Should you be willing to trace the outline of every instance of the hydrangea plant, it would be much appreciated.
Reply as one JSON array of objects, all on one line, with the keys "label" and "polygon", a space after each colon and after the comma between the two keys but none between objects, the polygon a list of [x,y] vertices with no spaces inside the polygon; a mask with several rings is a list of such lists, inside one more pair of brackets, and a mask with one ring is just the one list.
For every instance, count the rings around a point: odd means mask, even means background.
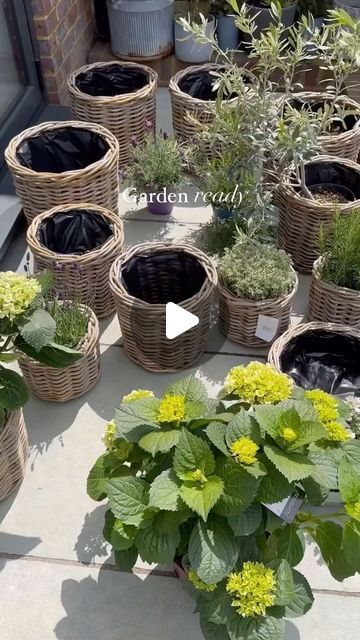
[{"label": "hydrangea plant", "polygon": [[[274,370],[270,365],[253,362],[246,366],[233,367],[227,376],[218,400],[209,399],[201,381],[191,376],[171,385],[160,399],[147,390],[134,391],[125,397],[103,437],[107,451],[97,460],[88,477],[88,493],[96,501],[108,500],[103,537],[113,546],[117,564],[124,570],[132,569],[139,553],[143,561],[154,563],[180,562],[196,595],[202,633],[207,640],[282,640],[286,617],[302,616],[312,607],[312,591],[305,577],[295,568],[304,557],[306,533],[317,543],[332,575],[340,581],[360,570],[360,443],[353,438],[348,426],[349,409],[345,403],[319,390],[306,391],[296,388],[290,378]],[[316,514],[298,509],[303,504],[321,506],[331,490],[338,488],[345,504],[336,514]]]}]

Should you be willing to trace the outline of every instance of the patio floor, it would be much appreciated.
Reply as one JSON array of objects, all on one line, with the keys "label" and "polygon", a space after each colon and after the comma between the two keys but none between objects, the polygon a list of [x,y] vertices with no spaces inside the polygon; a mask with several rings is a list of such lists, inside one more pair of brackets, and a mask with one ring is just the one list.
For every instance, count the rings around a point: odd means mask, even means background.
[{"label": "patio floor", "polygon": [[[103,451],[101,439],[106,422],[111,418],[123,395],[135,388],[149,388],[160,394],[170,381],[192,372],[201,378],[212,395],[216,395],[228,370],[234,365],[254,359],[266,360],[266,349],[250,351],[223,339],[216,325],[212,329],[206,350],[199,364],[186,373],[160,375],[148,373],[128,360],[123,348],[117,319],[112,316],[101,323],[102,376],[96,387],[84,397],[63,405],[48,403],[32,398],[24,409],[30,442],[30,458],[25,479],[18,491],[0,504],[0,639],[9,640],[202,640],[197,615],[193,615],[194,603],[182,583],[175,579],[171,567],[151,567],[139,559],[132,575],[118,571],[102,534],[105,505],[94,503],[86,495],[86,478],[91,465]],[[338,583],[333,580],[322,562],[317,549],[309,542],[304,560],[300,566],[315,590],[315,604],[308,616],[287,623],[286,640],[339,640],[359,637],[360,619],[360,576]],[[194,208],[178,207],[166,222],[142,210],[128,211],[128,205],[120,198],[127,247],[151,239],[196,241],[202,226],[212,216],[210,208]],[[23,234],[19,234],[0,263],[0,269],[22,269],[26,248]],[[300,322],[306,310],[309,278],[301,277],[292,322]],[[159,118],[162,128],[169,130],[168,94],[162,89],[159,94]]]}]

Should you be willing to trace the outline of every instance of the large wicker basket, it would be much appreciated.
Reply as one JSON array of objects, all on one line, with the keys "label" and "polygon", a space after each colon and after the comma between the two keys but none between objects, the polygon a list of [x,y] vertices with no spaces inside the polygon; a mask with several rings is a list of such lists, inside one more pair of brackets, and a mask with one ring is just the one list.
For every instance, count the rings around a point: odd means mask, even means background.
[{"label": "large wicker basket", "polygon": [[83,357],[67,368],[53,368],[26,357],[20,357],[19,364],[25,381],[36,396],[44,400],[60,402],[65,402],[83,395],[95,385],[100,375],[99,325],[95,314],[91,311],[87,334],[83,343],[78,349],[84,353]]},{"label": "large wicker basket", "polygon": [[[68,87],[73,117],[78,120],[93,122],[104,126],[115,135],[119,143],[119,158],[120,166],[125,166],[132,157],[131,142],[131,135],[135,135],[140,142],[144,137],[149,121],[155,128],[156,120],[156,93],[158,77],[156,72],[146,66],[137,63],[112,61],[84,66],[70,75],[68,82]],[[78,86],[79,77],[106,69],[112,69],[116,74],[116,68],[120,69],[124,68],[138,70],[147,76],[147,85],[135,91],[114,96],[96,95],[90,95],[82,91]]]},{"label": "large wicker basket", "polygon": [[[114,135],[106,129],[97,124],[72,121],[64,122],[48,122],[25,130],[11,140],[5,152],[5,159],[13,178],[17,195],[19,196],[28,224],[39,214],[61,204],[88,202],[102,206],[118,213],[118,167],[119,145]],[[29,139],[55,134],[59,129],[86,130],[99,137],[108,149],[102,157],[84,168],[56,173],[36,171],[20,163],[17,153],[18,149]]]},{"label": "large wicker basket", "polygon": [[[159,243],[144,243],[129,250],[116,260],[110,269],[110,284],[114,297],[123,339],[124,348],[129,358],[147,370],[156,372],[175,371],[187,368],[200,358],[205,348],[210,325],[212,303],[217,283],[217,274],[215,266],[206,255],[194,247],[181,244]],[[171,340],[166,338],[166,302],[179,303],[181,307],[199,318],[199,324],[185,333]],[[146,261],[137,278],[139,290],[150,302],[130,294],[123,275],[124,269],[133,264],[133,260],[145,256]],[[182,291],[187,282],[195,290],[195,276],[191,267],[195,265],[201,272],[203,281],[194,294],[180,301]],[[188,269],[181,271],[170,266],[172,259],[192,263]]]},{"label": "large wicker basket", "polygon": [[[298,286],[298,279],[295,273],[296,280],[292,291],[288,294],[280,298],[261,301],[253,301],[234,296],[224,284],[219,282],[218,286],[219,294],[219,325],[222,332],[229,340],[250,347],[263,347],[271,344],[289,327],[292,302]],[[260,315],[276,319],[279,323],[275,336],[267,342],[261,339],[256,336],[258,321]]]},{"label": "large wicker basket", "polygon": [[308,317],[309,321],[331,322],[352,326],[360,330],[360,292],[348,288],[337,286],[323,280],[321,276],[321,270],[323,259],[319,258],[314,264],[310,291],[308,311]]},{"label": "large wicker basket", "polygon": [[22,481],[24,476],[28,457],[28,437],[23,415],[22,410],[10,412],[4,427],[0,432],[0,502],[15,490]]},{"label": "large wicker basket", "polygon": [[[99,318],[105,317],[113,312],[114,304],[109,285],[109,269],[115,258],[122,253],[124,239],[123,224],[119,217],[104,208],[87,203],[56,207],[37,216],[30,225],[27,232],[27,242],[34,256],[35,270],[40,271],[45,269],[52,274],[54,289],[58,289],[65,298],[78,300],[90,306]],[[89,211],[89,215],[94,212],[98,214],[109,223],[112,229],[112,234],[106,242],[97,248],[78,255],[58,253],[47,248],[39,241],[39,230],[42,223],[54,217],[58,214],[74,211]]]},{"label": "large wicker basket", "polygon": [[[289,177],[285,177],[280,185],[277,196],[280,209],[279,228],[279,246],[292,256],[295,269],[301,273],[311,273],[314,261],[320,256],[317,247],[320,224],[330,225],[334,214],[335,204],[323,203],[306,198],[292,186]],[[337,206],[338,211],[344,215],[349,214],[360,206],[360,200],[356,200]],[[357,172],[360,180],[360,165],[345,159],[336,159],[336,163],[349,168]],[[334,163],[334,157],[328,156],[319,156],[306,164],[308,165],[320,163]]]}]

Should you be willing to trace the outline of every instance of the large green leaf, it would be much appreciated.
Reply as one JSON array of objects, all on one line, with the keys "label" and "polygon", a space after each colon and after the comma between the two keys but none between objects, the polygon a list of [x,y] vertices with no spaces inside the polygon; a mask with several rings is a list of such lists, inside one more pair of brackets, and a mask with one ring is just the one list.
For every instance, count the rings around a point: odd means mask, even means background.
[{"label": "large green leaf", "polygon": [[246,509],[253,501],[257,493],[259,485],[259,481],[248,473],[243,467],[231,459],[222,458],[218,461],[217,468],[217,473],[224,482],[224,490],[222,495],[215,508],[216,513],[225,516],[235,516]]},{"label": "large green leaf", "polygon": [[358,501],[360,493],[360,471],[359,466],[356,466],[345,457],[340,463],[338,471],[339,488],[341,496],[345,502],[354,503]]},{"label": "large green leaf", "polygon": [[249,506],[246,510],[242,512],[237,515],[228,517],[228,521],[232,529],[235,536],[247,536],[253,534],[259,527],[262,521],[262,509],[260,504],[255,503]]},{"label": "large green leaf", "polygon": [[149,497],[150,495],[149,506],[156,507],[164,510],[175,511],[178,509],[180,492],[180,482],[173,470],[165,470],[155,478],[150,488]]},{"label": "large green leaf", "polygon": [[311,478],[322,487],[331,490],[337,488],[337,481],[338,465],[332,456],[328,454],[326,449],[316,445],[310,445],[308,456],[314,465],[311,475]]},{"label": "large green leaf", "polygon": [[242,437],[248,437],[258,443],[260,440],[260,433],[259,428],[255,420],[242,408],[232,419],[228,424],[226,431],[226,445],[230,448],[233,443]]},{"label": "large green leaf", "polygon": [[331,491],[325,487],[323,487],[317,483],[310,477],[302,480],[302,485],[305,491],[306,495],[306,499],[309,504],[316,506],[320,506],[324,503],[328,496]]},{"label": "large green leaf", "polygon": [[239,552],[237,564],[237,569],[241,570],[244,562],[252,561],[253,562],[260,560],[260,551],[259,547],[257,543],[257,536],[254,534],[246,536],[241,536],[237,537],[238,546]]},{"label": "large green leaf", "polygon": [[293,601],[295,594],[295,588],[294,586],[292,570],[288,562],[284,559],[282,559],[273,561],[270,565],[276,572],[275,579],[275,605],[282,606],[288,605]]},{"label": "large green leaf", "polygon": [[138,557],[137,547],[133,546],[123,551],[115,551],[114,556],[115,554],[115,561],[117,566],[123,571],[127,572],[131,571],[135,564]]},{"label": "large green leaf", "polygon": [[280,423],[280,417],[284,412],[284,408],[281,407],[281,405],[268,405],[265,404],[256,406],[255,411],[255,416],[260,428],[263,435],[267,433],[274,439],[278,438],[278,430]]},{"label": "large green leaf", "polygon": [[278,470],[290,483],[310,476],[314,469],[314,465],[309,458],[299,453],[285,452],[278,448],[272,445],[264,445],[264,452],[267,457],[275,466]]},{"label": "large green leaf", "polygon": [[191,565],[199,576],[201,580],[208,584],[220,582],[231,572],[236,563],[238,555],[238,545],[230,527],[225,519],[218,517],[216,518],[210,518],[206,523],[199,520],[195,525],[191,534],[189,542],[189,557]]},{"label": "large green leaf", "polygon": [[209,513],[212,508],[217,502],[222,494],[224,489],[223,481],[218,476],[210,476],[205,483],[187,481],[181,486],[180,495],[182,499],[190,509],[196,513],[206,522]]},{"label": "large green leaf", "polygon": [[147,397],[128,403],[122,403],[119,409],[115,410],[115,421],[117,429],[117,433],[119,437],[123,437],[132,442],[137,442],[146,434],[156,429],[160,429],[157,423],[157,417],[159,405],[159,400],[152,397]]},{"label": "large green leaf", "polygon": [[100,501],[106,498],[108,485],[108,480],[115,475],[118,477],[124,475],[129,475],[129,468],[120,464],[120,459],[115,467],[113,464],[114,458],[111,453],[104,453],[96,461],[89,473],[87,481],[87,493],[93,500]]},{"label": "large green leaf", "polygon": [[197,605],[197,609],[200,613],[200,616],[217,625],[225,625],[229,622],[231,618],[237,615],[232,605],[232,597],[227,592],[225,587],[222,583],[212,594],[206,594],[206,597],[200,596]]},{"label": "large green leaf", "polygon": [[353,573],[357,572],[360,573],[360,522],[354,520],[350,520],[345,523],[343,534],[342,549],[345,558],[347,562],[353,570]]},{"label": "large green leaf", "polygon": [[156,431],[153,431],[145,435],[141,438],[139,442],[139,446],[146,451],[150,453],[153,457],[160,452],[165,453],[169,451],[178,444],[180,436],[180,431],[176,430],[161,430],[157,429]]},{"label": "large green leaf", "polygon": [[29,393],[28,388],[23,379],[18,373],[0,366],[0,407],[9,411],[12,411],[23,407],[29,399]]},{"label": "large green leaf", "polygon": [[205,615],[200,615],[200,624],[201,630],[205,639],[206,640],[230,640],[230,637],[225,626],[215,624],[211,622],[207,619]]},{"label": "large green leaf", "polygon": [[257,498],[262,504],[272,504],[280,501],[291,495],[294,491],[294,484],[288,482],[284,476],[276,469],[276,467],[267,461],[267,465],[269,472],[267,476],[261,479],[261,482]]},{"label": "large green leaf", "polygon": [[139,530],[136,536],[136,545],[143,561],[151,563],[158,563],[165,564],[173,562],[176,554],[176,549],[180,542],[180,534],[179,529],[172,529],[160,532],[155,529],[156,528],[152,526],[148,528]]},{"label": "large green leaf", "polygon": [[239,615],[231,620],[227,627],[230,638],[230,640],[283,640],[285,624],[284,620],[268,616],[266,617],[244,618]]},{"label": "large green leaf", "polygon": [[286,605],[284,613],[286,617],[295,618],[306,614],[311,609],[314,599],[311,588],[306,579],[302,574],[297,571],[293,570],[294,596],[292,602]]},{"label": "large green leaf", "polygon": [[69,367],[79,360],[84,357],[84,353],[52,342],[44,346],[38,351],[26,342],[22,336],[18,335],[15,341],[15,347],[29,357],[49,367],[60,369]]},{"label": "large green leaf", "polygon": [[278,557],[285,559],[292,567],[296,566],[303,558],[305,551],[305,540],[303,532],[294,524],[288,524],[281,528],[277,544]]},{"label": "large green leaf", "polygon": [[20,333],[27,343],[37,351],[54,341],[56,330],[56,322],[48,312],[42,309],[37,309],[28,319],[26,323],[21,328]]},{"label": "large green leaf", "polygon": [[[0,362],[7,363],[11,363],[16,361],[19,359],[19,355],[15,353],[7,352],[0,352]],[[0,334],[1,336],[1,332]]]},{"label": "large green leaf", "polygon": [[347,460],[352,463],[356,465],[360,465],[360,439],[352,439],[343,443],[343,451]]},{"label": "large green leaf", "polygon": [[133,546],[136,532],[136,527],[125,525],[115,517],[111,510],[108,510],[105,515],[105,523],[103,531],[104,538],[111,544],[114,550],[119,551],[123,551]]},{"label": "large green leaf", "polygon": [[225,437],[227,430],[227,426],[222,423],[218,422],[212,422],[206,427],[205,431],[206,435],[214,446],[227,456],[230,455],[227,447],[225,441]]},{"label": "large green leaf", "polygon": [[214,457],[208,444],[202,439],[192,434],[186,429],[182,429],[177,447],[174,456],[173,467],[179,478],[186,480],[191,478],[190,472],[199,469],[207,476],[211,475],[215,468],[215,462]]},{"label": "large green leaf", "polygon": [[289,446],[289,450],[294,450],[327,437],[327,430],[320,422],[312,421],[303,422],[301,424],[298,438]]},{"label": "large green leaf", "polygon": [[355,573],[348,563],[341,549],[342,545],[342,536],[343,532],[341,526],[331,521],[326,522],[323,522],[317,526],[315,531],[312,536],[319,547],[323,558],[329,569],[332,575],[336,580],[341,581],[345,578]]},{"label": "large green leaf", "polygon": [[108,481],[107,491],[110,507],[116,517],[126,524],[131,524],[138,525],[141,520],[148,505],[149,499],[149,485],[144,480],[130,476],[127,477],[115,478]]},{"label": "large green leaf", "polygon": [[207,392],[205,387],[201,381],[194,376],[190,376],[177,381],[171,385],[166,389],[166,394],[184,396],[186,400],[191,401],[207,402]]}]

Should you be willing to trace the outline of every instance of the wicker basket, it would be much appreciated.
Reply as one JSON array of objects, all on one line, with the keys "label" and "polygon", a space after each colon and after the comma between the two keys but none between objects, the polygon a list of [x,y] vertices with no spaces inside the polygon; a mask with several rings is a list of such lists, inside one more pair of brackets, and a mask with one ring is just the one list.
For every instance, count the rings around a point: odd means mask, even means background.
[{"label": "wicker basket", "polygon": [[[128,62],[114,62],[97,63],[85,66],[71,74],[68,81],[68,88],[71,104],[72,114],[75,119],[99,124],[105,127],[115,135],[119,143],[119,162],[121,167],[125,166],[132,157],[131,135],[136,135],[138,140],[142,141],[146,132],[146,122],[151,121],[155,128],[156,120],[156,93],[158,78],[157,73],[150,68],[140,64]],[[94,96],[83,92],[77,86],[79,76],[99,70],[108,68],[128,68],[138,70],[144,73],[148,79],[146,86],[133,92],[114,96]]]},{"label": "wicker basket", "polygon": [[[263,347],[270,344],[289,327],[292,302],[298,286],[298,279],[295,273],[296,282],[292,290],[289,294],[280,298],[261,301],[253,301],[234,296],[224,284],[218,283],[219,297],[219,325],[222,332],[229,340],[250,347]],[[275,336],[271,341],[267,342],[255,336],[257,329],[259,315],[267,316],[279,320],[279,325]]]},{"label": "wicker basket", "polygon": [[95,314],[91,311],[87,334],[84,341],[79,350],[85,353],[83,357],[67,368],[52,368],[27,357],[20,357],[19,364],[25,381],[36,396],[44,400],[60,402],[65,402],[83,395],[94,386],[100,375],[99,325]]},{"label": "wicker basket", "polygon": [[313,268],[308,310],[308,321],[332,322],[352,326],[360,330],[360,292],[355,290],[335,285],[325,281],[321,277],[321,268],[323,259],[319,258],[315,263]]},{"label": "wicker basket", "polygon": [[[104,208],[87,203],[77,205],[73,204],[54,208],[36,217],[28,228],[27,235],[27,242],[33,254],[36,271],[47,270],[53,275],[54,289],[59,289],[66,298],[78,300],[84,304],[89,304],[99,318],[105,317],[114,311],[114,304],[109,285],[109,269],[115,258],[122,253],[124,239],[123,224],[119,217]],[[48,249],[39,242],[39,229],[43,221],[56,216],[59,213],[69,212],[73,210],[79,211],[86,210],[100,214],[111,225],[113,234],[105,243],[98,248],[79,255],[73,254],[61,254]]]},{"label": "wicker basket", "polygon": [[0,502],[8,496],[15,490],[22,481],[24,476],[28,457],[28,437],[23,415],[22,410],[12,411],[8,416],[5,426],[0,432]]},{"label": "wicker basket", "polygon": [[[118,197],[119,191],[118,168],[119,145],[115,136],[103,127],[93,123],[68,121],[64,122],[49,122],[27,129],[12,139],[5,152],[5,157],[8,167],[12,174],[17,195],[19,196],[28,224],[39,214],[61,204],[88,202],[106,207],[115,213],[118,213]],[[21,164],[17,155],[17,150],[28,139],[50,134],[64,128],[79,129],[85,129],[100,137],[108,145],[108,150],[102,158],[84,168],[56,173],[35,171]]]},{"label": "wicker basket", "polygon": [[[114,297],[125,349],[129,358],[147,370],[156,372],[175,371],[187,368],[200,358],[205,348],[209,330],[212,304],[217,281],[216,267],[206,255],[194,247],[181,244],[159,243],[145,243],[132,248],[115,261],[110,271],[110,284]],[[166,301],[172,301],[180,304],[183,308],[199,317],[199,325],[172,340],[166,339]],[[133,259],[144,255],[146,259],[145,265],[137,277],[139,292],[151,302],[129,294],[123,275],[125,266],[133,263]],[[169,264],[171,253],[179,263],[184,260],[192,263],[187,271],[179,271],[171,278]],[[187,282],[196,292],[185,299],[180,300],[182,292]],[[197,289],[195,275],[191,267],[195,266],[202,273],[203,283]]]},{"label": "wicker basket", "polygon": [[[279,246],[292,256],[295,269],[301,273],[307,274],[312,272],[313,263],[320,256],[317,247],[317,243],[320,224],[331,225],[334,213],[334,205],[315,201],[306,198],[293,188],[289,178],[285,178],[280,185],[277,197],[280,209],[279,228]],[[345,215],[360,207],[360,201],[356,200],[347,203],[338,205],[339,212]],[[335,162],[358,172],[360,181],[360,166],[348,160],[340,159]],[[334,163],[334,157],[328,156],[320,156],[307,163],[307,165],[321,163]]]}]

